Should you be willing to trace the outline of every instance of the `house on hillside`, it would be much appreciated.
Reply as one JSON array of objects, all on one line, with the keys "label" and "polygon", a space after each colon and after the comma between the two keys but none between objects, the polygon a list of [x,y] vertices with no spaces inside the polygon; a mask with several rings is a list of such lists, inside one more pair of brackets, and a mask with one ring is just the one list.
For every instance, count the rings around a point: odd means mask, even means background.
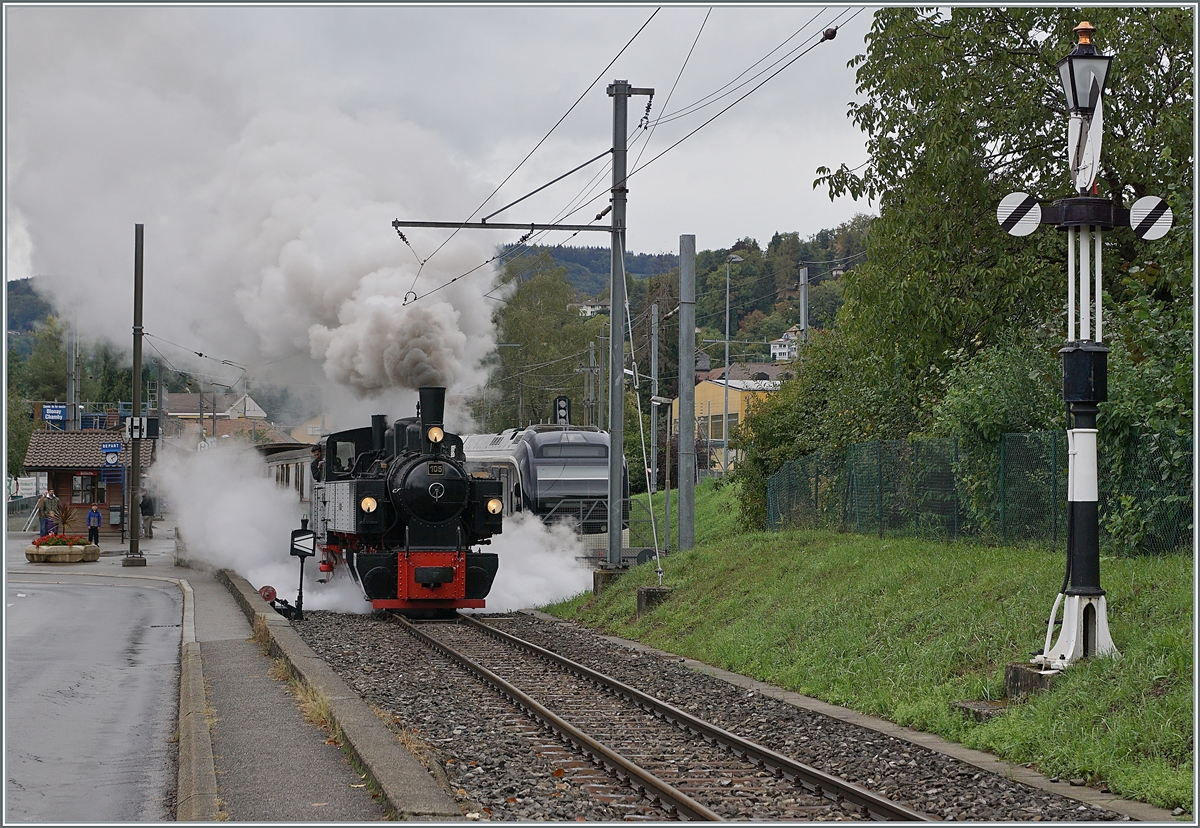
[{"label": "house on hillside", "polygon": [[267,419],[267,412],[247,394],[236,394],[207,392],[202,394],[192,393],[170,393],[164,401],[164,414],[177,419],[196,419],[203,415],[206,419],[215,415],[219,419]]},{"label": "house on hillside", "polygon": [[773,361],[790,361],[796,359],[799,341],[801,336],[801,329],[799,325],[794,325],[783,333],[780,338],[770,342],[771,356]]},{"label": "house on hillside", "polygon": [[294,442],[315,444],[326,430],[324,415],[319,414],[312,417],[289,430],[289,435]]},{"label": "house on hillside", "polygon": [[610,303],[606,301],[595,301],[589,300],[574,306],[578,308],[580,317],[590,318],[600,314],[610,314]]}]

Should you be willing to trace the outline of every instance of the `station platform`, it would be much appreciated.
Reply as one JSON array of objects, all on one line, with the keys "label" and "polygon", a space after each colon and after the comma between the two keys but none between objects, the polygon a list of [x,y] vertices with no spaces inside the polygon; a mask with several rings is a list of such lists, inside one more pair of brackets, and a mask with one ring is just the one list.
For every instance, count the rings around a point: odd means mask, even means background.
[{"label": "station platform", "polygon": [[[61,564],[27,562],[25,551],[36,532],[9,531],[6,535],[5,560],[8,577],[156,579],[176,582],[184,598],[179,667],[179,742],[175,819],[186,822],[357,822],[389,819],[443,821],[462,820],[462,810],[377,716],[318,659],[248,583],[233,574],[192,567],[176,548],[174,525],[168,517],[154,522],[154,537],[138,542],[145,566],[123,566],[130,543],[101,538],[99,561]],[[305,719],[290,677],[299,679],[335,712],[337,735]]]}]

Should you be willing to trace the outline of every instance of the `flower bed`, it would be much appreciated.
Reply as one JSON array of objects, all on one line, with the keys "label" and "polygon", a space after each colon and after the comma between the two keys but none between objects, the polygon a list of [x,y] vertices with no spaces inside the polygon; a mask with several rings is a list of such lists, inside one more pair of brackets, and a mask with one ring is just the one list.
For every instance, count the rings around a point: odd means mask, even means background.
[{"label": "flower bed", "polygon": [[87,542],[83,535],[71,535],[51,534],[34,539],[31,544],[38,547],[47,546],[84,546]]},{"label": "flower bed", "polygon": [[100,558],[100,548],[96,545],[87,543],[83,536],[51,534],[33,540],[26,549],[27,560],[36,563],[62,563],[95,562]]}]

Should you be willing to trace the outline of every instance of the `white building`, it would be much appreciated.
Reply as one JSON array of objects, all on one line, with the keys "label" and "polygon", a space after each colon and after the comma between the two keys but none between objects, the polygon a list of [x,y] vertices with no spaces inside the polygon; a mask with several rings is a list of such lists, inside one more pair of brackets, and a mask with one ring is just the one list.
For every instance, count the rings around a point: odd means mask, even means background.
[{"label": "white building", "polygon": [[770,342],[771,356],[773,361],[789,361],[796,358],[800,331],[800,325],[794,325],[782,334],[780,338]]}]

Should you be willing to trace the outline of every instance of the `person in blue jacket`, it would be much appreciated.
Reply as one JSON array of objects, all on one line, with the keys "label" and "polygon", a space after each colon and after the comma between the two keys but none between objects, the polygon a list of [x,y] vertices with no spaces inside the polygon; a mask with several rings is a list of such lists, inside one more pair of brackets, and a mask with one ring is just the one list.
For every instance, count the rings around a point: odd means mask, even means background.
[{"label": "person in blue jacket", "polygon": [[97,504],[93,504],[88,512],[86,516],[86,524],[88,531],[88,543],[98,545],[99,539],[99,528],[101,525],[102,516]]}]

